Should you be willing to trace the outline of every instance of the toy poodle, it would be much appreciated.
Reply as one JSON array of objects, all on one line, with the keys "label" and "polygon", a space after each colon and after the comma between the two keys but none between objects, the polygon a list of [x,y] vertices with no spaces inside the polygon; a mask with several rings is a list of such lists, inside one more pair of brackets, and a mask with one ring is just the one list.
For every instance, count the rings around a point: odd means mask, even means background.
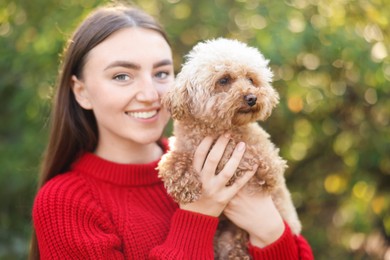
[{"label": "toy poodle", "polygon": [[[212,136],[216,139],[221,135],[227,133],[231,134],[231,139],[217,168],[217,174],[229,159],[236,145],[242,141],[246,143],[246,150],[236,172],[227,185],[231,185],[234,181],[258,164],[258,170],[244,188],[250,192],[264,192],[270,194],[283,219],[287,222],[294,234],[299,234],[301,230],[301,225],[290,195],[285,183],[284,172],[287,167],[286,162],[279,155],[279,149],[271,142],[269,134],[262,129],[257,121],[265,121],[279,101],[279,95],[271,85],[272,73],[268,65],[269,61],[256,49],[236,40],[220,38],[199,43],[190,51],[183,66],[177,77],[174,85],[163,98],[162,103],[171,113],[174,123],[174,136],[170,141],[170,151],[164,155],[158,166],[160,176],[168,192],[177,203],[190,203],[197,200],[201,194],[202,187],[198,173],[193,169],[193,160],[194,152],[201,141],[207,136]],[[237,227],[225,217],[221,215],[219,225],[214,241],[215,259],[250,259],[247,249],[248,236],[246,232]]]}]

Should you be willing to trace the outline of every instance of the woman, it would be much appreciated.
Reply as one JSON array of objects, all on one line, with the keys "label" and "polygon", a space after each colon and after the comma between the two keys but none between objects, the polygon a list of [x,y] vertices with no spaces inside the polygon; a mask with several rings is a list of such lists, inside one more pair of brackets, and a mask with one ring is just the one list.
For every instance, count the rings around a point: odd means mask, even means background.
[{"label": "woman", "polygon": [[[233,174],[245,150],[245,143],[238,144],[227,165],[219,174],[215,174],[216,167],[229,140],[228,134],[215,140],[209,137],[204,139],[195,152],[194,166],[200,173],[203,184],[202,196],[197,202],[178,206],[167,194],[157,175],[156,166],[163,153],[167,151],[167,142],[160,137],[169,119],[169,114],[160,104],[161,97],[173,82],[174,74],[171,49],[164,31],[150,16],[137,9],[121,6],[98,8],[80,25],[71,38],[65,51],[53,109],[51,131],[40,179],[39,188],[33,207],[33,220],[35,232],[32,243],[31,259],[213,259],[213,239],[218,223],[218,217],[222,212],[238,225],[248,231],[250,238],[248,249],[253,258],[312,259],[310,247],[304,239],[293,235],[276,210],[272,201],[268,196],[248,197],[238,191],[255,172],[249,172],[232,186],[224,186]],[[253,205],[262,205],[255,210],[249,210]]]}]

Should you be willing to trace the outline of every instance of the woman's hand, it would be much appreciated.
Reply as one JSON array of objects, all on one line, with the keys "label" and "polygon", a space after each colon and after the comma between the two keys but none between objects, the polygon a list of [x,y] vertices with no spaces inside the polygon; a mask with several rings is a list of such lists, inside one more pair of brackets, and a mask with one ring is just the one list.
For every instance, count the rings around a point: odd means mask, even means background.
[{"label": "woman's hand", "polygon": [[229,202],[224,211],[224,214],[235,224],[249,233],[249,238],[252,245],[262,248],[274,242],[283,234],[285,227],[283,220],[274,203],[270,195],[259,193],[250,193],[244,189],[241,189],[233,199]]},{"label": "woman's hand", "polygon": [[185,204],[181,204],[180,207],[182,209],[216,217],[220,215],[228,203],[253,175],[255,171],[247,173],[239,179],[232,185],[227,187],[226,185],[235,172],[244,153],[245,149],[245,144],[241,142],[237,145],[230,158],[222,170],[216,174],[216,170],[220,160],[222,157],[226,147],[229,142],[229,135],[225,134],[219,138],[211,149],[214,140],[210,137],[204,138],[196,150],[194,157],[193,166],[196,171],[200,173],[200,177],[202,184],[202,189],[200,198],[196,202]]}]

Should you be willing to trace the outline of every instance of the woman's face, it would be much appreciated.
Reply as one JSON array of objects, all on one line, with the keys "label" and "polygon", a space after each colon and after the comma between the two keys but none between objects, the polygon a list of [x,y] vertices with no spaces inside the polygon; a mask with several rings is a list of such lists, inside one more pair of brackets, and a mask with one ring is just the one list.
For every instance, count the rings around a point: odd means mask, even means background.
[{"label": "woman's face", "polygon": [[169,119],[169,112],[160,105],[160,99],[174,81],[174,71],[170,46],[160,34],[151,30],[139,28],[125,28],[113,34],[89,52],[82,74],[82,78],[72,77],[74,93],[78,102],[83,108],[92,110],[96,118],[99,132],[99,138],[98,149],[104,147],[108,149],[129,144],[149,144],[155,142],[162,134],[164,128]]}]

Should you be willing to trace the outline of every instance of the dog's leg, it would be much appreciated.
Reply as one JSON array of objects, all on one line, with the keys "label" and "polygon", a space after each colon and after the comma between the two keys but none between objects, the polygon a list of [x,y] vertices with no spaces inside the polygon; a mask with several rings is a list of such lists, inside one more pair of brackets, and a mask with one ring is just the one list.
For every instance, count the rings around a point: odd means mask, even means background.
[{"label": "dog's leg", "polygon": [[286,186],[284,179],[272,193],[272,197],[276,207],[284,220],[287,222],[291,229],[292,233],[297,235],[300,234],[301,230],[301,224],[297,214],[296,209],[293,204],[290,193]]},{"label": "dog's leg", "polygon": [[[299,220],[298,215],[292,201],[290,193],[286,185],[284,175],[285,170],[286,166],[286,162],[276,154],[277,149],[273,151],[276,152],[271,156],[265,157],[263,161],[260,161],[258,170],[254,178],[251,179],[249,185],[251,191],[255,190],[260,190],[267,193],[271,195],[276,206],[282,217],[289,225],[291,229],[294,234],[299,234],[301,230],[301,224]],[[258,188],[260,185],[260,189]]]},{"label": "dog's leg", "polygon": [[223,215],[220,216],[218,227],[214,239],[214,249],[215,255],[214,259],[219,260],[224,260],[228,259],[229,252],[234,249],[234,242],[235,236],[233,231],[231,228],[231,224],[229,219],[228,219]]},{"label": "dog's leg", "polygon": [[250,256],[247,248],[248,240],[248,236],[247,232],[237,227],[233,224],[231,225],[234,225],[235,230],[234,241],[234,247],[229,253],[229,255],[227,259],[232,260],[250,260],[252,256]]},{"label": "dog's leg", "polygon": [[220,260],[247,260],[251,259],[247,249],[248,235],[246,232],[238,227],[223,215],[221,215],[218,227],[216,234],[214,238],[214,246],[215,258],[213,259]]},{"label": "dog's leg", "polygon": [[164,155],[158,166],[159,176],[163,181],[168,193],[172,196],[175,201],[179,203],[189,203],[195,201],[199,198],[201,191],[201,182],[199,178],[199,174],[193,169],[193,153],[182,153],[173,151]]},{"label": "dog's leg", "polygon": [[249,191],[257,193],[258,192],[263,192],[269,194],[273,191],[275,187],[280,180],[280,176],[274,174],[273,170],[267,163],[262,160],[257,161],[258,168],[254,176],[249,182],[247,186]]}]

